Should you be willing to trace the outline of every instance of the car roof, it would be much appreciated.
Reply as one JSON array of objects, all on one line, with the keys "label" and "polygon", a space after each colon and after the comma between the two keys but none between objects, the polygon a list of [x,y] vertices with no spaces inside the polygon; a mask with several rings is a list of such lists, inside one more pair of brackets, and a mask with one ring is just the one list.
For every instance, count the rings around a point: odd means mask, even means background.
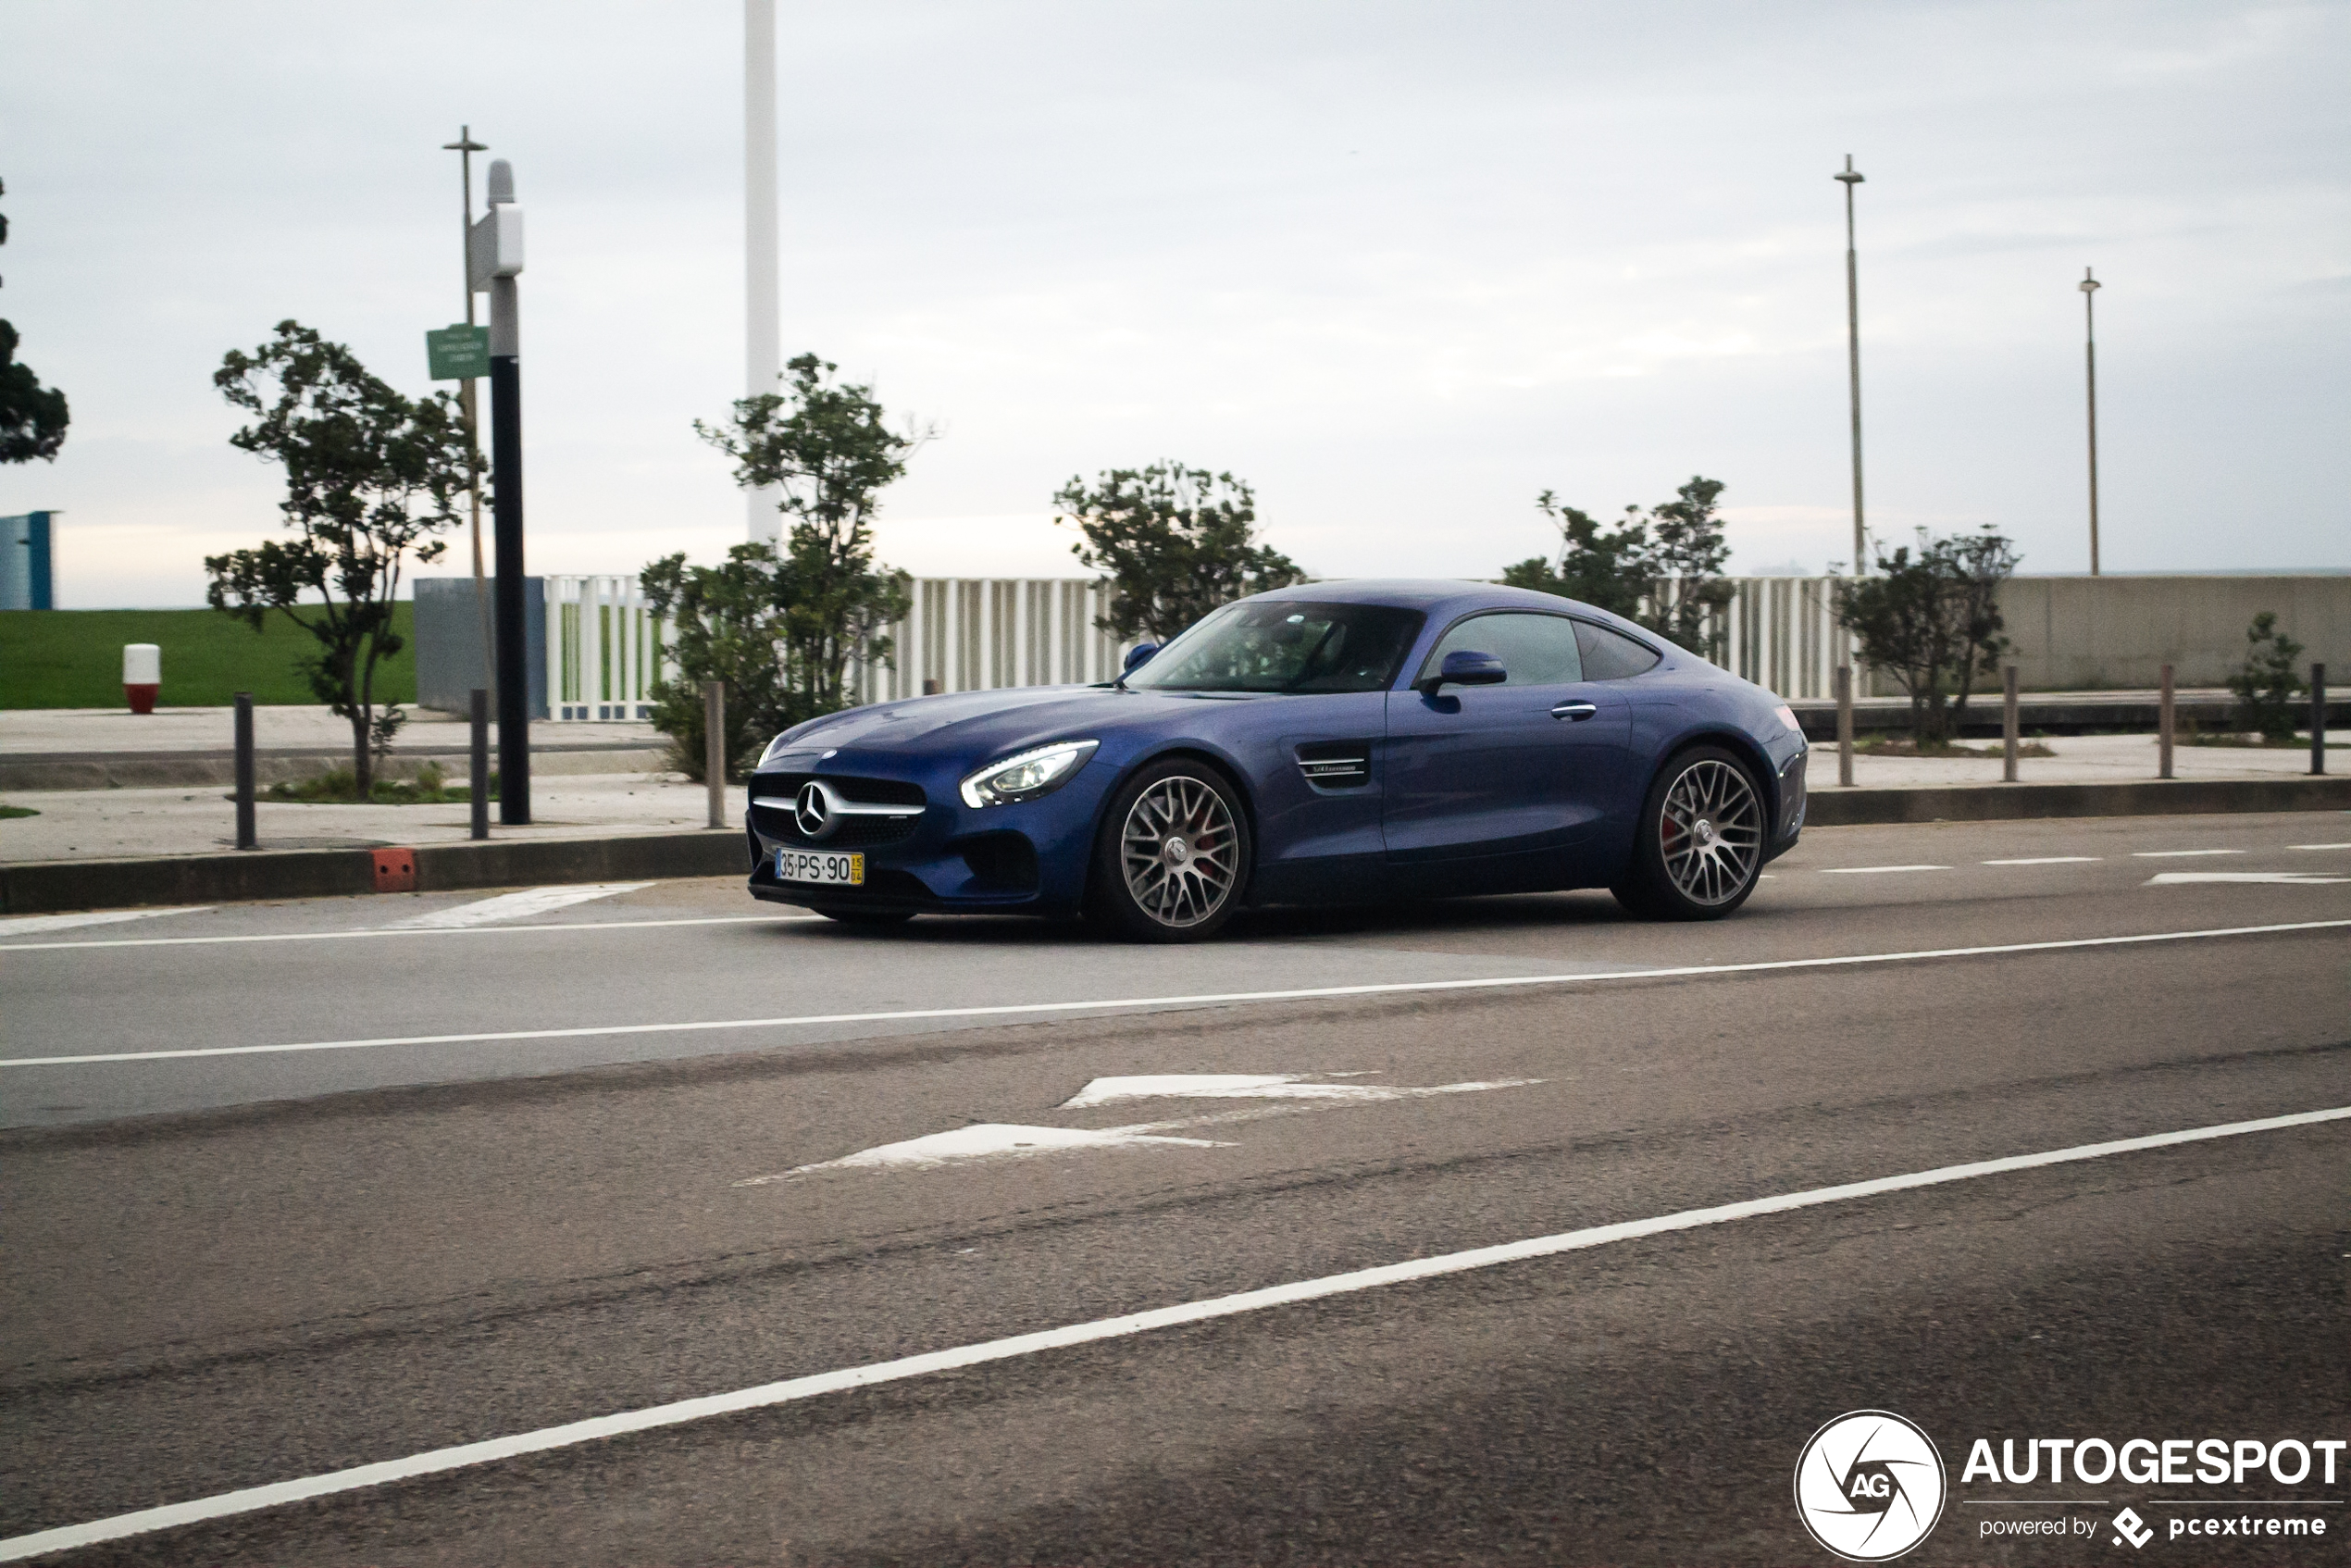
[{"label": "car roof", "polygon": [[1570,608],[1609,624],[1620,624],[1620,618],[1584,603],[1544,592],[1490,583],[1458,579],[1327,579],[1285,588],[1254,597],[1269,600],[1338,602],[1384,605],[1449,614],[1478,608],[1523,608],[1553,612]]}]

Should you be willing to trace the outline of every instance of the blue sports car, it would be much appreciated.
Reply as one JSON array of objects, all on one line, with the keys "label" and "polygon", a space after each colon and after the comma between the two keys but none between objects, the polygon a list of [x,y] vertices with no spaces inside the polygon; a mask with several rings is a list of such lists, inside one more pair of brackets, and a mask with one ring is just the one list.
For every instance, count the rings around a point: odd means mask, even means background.
[{"label": "blue sports car", "polygon": [[1293,587],[1224,605],[1162,647],[1136,648],[1121,678],[1106,685],[997,690],[880,703],[830,715],[783,732],[766,748],[748,790],[753,894],[851,922],[890,923],[925,912],[1086,915],[1138,940],[1179,941],[1209,938],[1246,905],[1347,903],[1605,886],[1636,915],[1683,920],[1722,917],[1748,899],[1764,865],[1794,844],[1804,818],[1806,743],[1794,715],[1773,695],[1611,614],[1548,594],[1463,582],[1366,580]]}]

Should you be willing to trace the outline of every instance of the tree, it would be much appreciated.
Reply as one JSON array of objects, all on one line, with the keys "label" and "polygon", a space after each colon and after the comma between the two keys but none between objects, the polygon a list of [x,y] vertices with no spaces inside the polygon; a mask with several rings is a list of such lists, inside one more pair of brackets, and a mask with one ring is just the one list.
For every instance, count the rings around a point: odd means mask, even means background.
[{"label": "tree", "polygon": [[670,623],[675,678],[654,684],[653,724],[671,738],[675,765],[699,779],[705,766],[703,681],[717,678],[728,685],[726,753],[729,774],[740,777],[769,736],[849,704],[851,663],[886,664],[895,652],[885,630],[907,613],[911,601],[907,575],[875,566],[872,524],[880,491],[905,472],[905,458],[928,437],[927,431],[892,432],[869,387],[833,383],[834,366],[811,354],[789,362],[790,392],[740,400],[723,429],[696,422],[697,433],[734,459],[736,482],[746,489],[776,487],[788,526],[781,554],[765,543],[735,546],[717,567],[692,566],[681,552],[650,565],[640,579],[656,613]]},{"label": "tree", "polygon": [[882,630],[905,616],[910,604],[906,574],[875,567],[872,523],[880,491],[904,474],[907,457],[929,438],[928,430],[890,431],[869,386],[831,384],[836,366],[805,353],[789,362],[790,394],[765,393],[736,403],[732,421],[724,429],[695,422],[698,434],[735,460],[735,481],[744,489],[777,488],[779,510],[788,518],[783,554],[769,580],[784,681],[812,716],[846,707],[848,667],[852,659],[886,664],[893,653]]},{"label": "tree", "polygon": [[2269,740],[2292,740],[2295,730],[2295,697],[2306,690],[2297,671],[2304,646],[2278,629],[2275,611],[2258,612],[2247,628],[2248,656],[2228,681],[2229,688],[2238,698],[2242,727]]},{"label": "tree", "polygon": [[1861,662],[1890,676],[1909,698],[1913,740],[1922,749],[1946,744],[1969,699],[1975,676],[1995,671],[1999,655],[2009,646],[1996,602],[1998,587],[2012,572],[2019,557],[2009,540],[1996,533],[1933,539],[1921,529],[1916,552],[1907,545],[1877,558],[1878,576],[1839,583],[1835,611],[1838,621],[1853,635]]},{"label": "tree", "polygon": [[[14,358],[20,336],[9,321],[0,318],[0,463],[23,464],[37,458],[53,462],[64,442],[69,419],[68,402],[62,391],[43,387],[33,370]],[[6,244],[8,230],[5,215],[0,215],[0,244]]]},{"label": "tree", "polygon": [[726,563],[715,567],[690,566],[682,552],[650,565],[640,577],[649,601],[668,627],[668,652],[678,676],[654,684],[652,723],[671,740],[671,765],[698,781],[706,778],[705,713],[700,683],[714,678],[726,684],[724,753],[729,778],[740,778],[767,739],[814,715],[787,684],[781,657],[777,554],[769,545],[755,542],[730,548]]},{"label": "tree", "polygon": [[1627,520],[1606,532],[1588,513],[1558,502],[1554,492],[1547,489],[1537,497],[1536,505],[1559,528],[1563,541],[1557,567],[1545,556],[1531,557],[1504,568],[1502,579],[1506,585],[1555,594],[1586,603],[1632,620],[1639,617],[1649,574],[1646,564],[1650,543],[1636,507],[1627,507]]},{"label": "tree", "polygon": [[231,445],[284,467],[288,496],[279,506],[295,538],[205,558],[209,604],[261,630],[270,611],[281,611],[317,640],[318,653],[302,661],[314,693],[353,727],[355,792],[370,797],[376,758],[387,751],[404,716],[394,704],[376,705],[372,687],[378,664],[405,646],[391,623],[405,555],[429,563],[446,548],[433,536],[458,521],[454,506],[474,471],[462,415],[448,393],[413,402],[368,372],[350,350],[290,319],[251,355],[232,349],[213,380],[228,403],[258,417],[230,438]]},{"label": "tree", "polygon": [[1730,554],[1716,503],[1725,484],[1695,475],[1672,500],[1644,511],[1631,504],[1619,526],[1605,531],[1588,513],[1560,503],[1549,489],[1538,495],[1536,505],[1560,529],[1563,540],[1557,567],[1546,557],[1532,557],[1504,568],[1506,585],[1559,594],[1618,614],[1695,653],[1718,653],[1714,616],[1733,598],[1733,589],[1720,575]]},{"label": "tree", "polygon": [[1251,487],[1231,476],[1165,461],[1137,470],[1104,470],[1090,490],[1076,475],[1055,494],[1056,522],[1073,522],[1085,538],[1071,549],[1081,564],[1107,579],[1112,591],[1108,616],[1096,623],[1123,641],[1138,636],[1163,644],[1213,609],[1235,599],[1304,581],[1304,572],[1287,554],[1253,541],[1255,516]]}]

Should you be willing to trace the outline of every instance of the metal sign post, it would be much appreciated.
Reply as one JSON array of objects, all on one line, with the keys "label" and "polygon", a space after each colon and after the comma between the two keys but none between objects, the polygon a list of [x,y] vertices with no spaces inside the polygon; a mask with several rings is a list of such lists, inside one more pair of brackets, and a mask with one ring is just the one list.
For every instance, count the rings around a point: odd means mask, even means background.
[{"label": "metal sign post", "polygon": [[525,632],[525,565],[517,278],[523,268],[522,210],[516,203],[510,163],[493,159],[488,176],[488,211],[469,233],[469,282],[490,292],[489,362],[491,399],[497,711],[499,727],[500,821],[506,826],[525,826],[530,822],[528,658]]}]

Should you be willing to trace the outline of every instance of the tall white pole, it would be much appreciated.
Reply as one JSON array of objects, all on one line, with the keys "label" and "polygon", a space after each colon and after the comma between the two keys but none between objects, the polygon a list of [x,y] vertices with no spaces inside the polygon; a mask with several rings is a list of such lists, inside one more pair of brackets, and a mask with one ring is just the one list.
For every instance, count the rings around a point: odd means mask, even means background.
[{"label": "tall white pole", "polygon": [[2094,313],[2094,292],[2102,285],[2095,280],[2093,268],[2085,267],[2084,280],[2078,285],[2085,299],[2085,366],[2086,373],[2089,500],[2089,556],[2090,575],[2100,576],[2098,479]]},{"label": "tall white pole", "polygon": [[[744,0],[745,74],[745,169],[746,397],[777,392],[781,369],[777,193],[777,46],[775,0]],[[773,490],[746,492],[748,537],[753,543],[779,540],[780,517]]]}]

